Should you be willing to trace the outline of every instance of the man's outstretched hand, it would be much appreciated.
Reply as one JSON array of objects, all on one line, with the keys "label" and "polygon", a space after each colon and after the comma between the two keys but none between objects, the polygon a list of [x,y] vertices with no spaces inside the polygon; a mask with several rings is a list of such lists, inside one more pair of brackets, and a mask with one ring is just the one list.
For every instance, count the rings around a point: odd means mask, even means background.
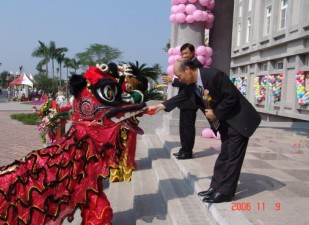
[{"label": "man's outstretched hand", "polygon": [[153,115],[157,113],[161,110],[164,110],[165,108],[165,106],[164,105],[160,103],[160,104],[155,105],[146,107],[144,109],[144,114]]}]

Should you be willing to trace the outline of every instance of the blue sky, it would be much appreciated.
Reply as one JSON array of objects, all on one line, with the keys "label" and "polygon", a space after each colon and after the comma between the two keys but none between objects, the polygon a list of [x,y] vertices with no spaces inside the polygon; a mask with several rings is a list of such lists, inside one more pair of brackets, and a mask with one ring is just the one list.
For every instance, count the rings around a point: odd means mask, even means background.
[{"label": "blue sky", "polygon": [[33,0],[19,1],[15,0],[1,1],[0,14],[0,64],[0,72],[5,70],[14,72],[19,71],[19,66],[23,65],[25,73],[30,73],[34,74],[37,72],[35,68],[40,59],[32,57],[31,54],[35,48],[39,46],[38,39],[48,45],[50,41],[55,41],[57,47],[67,47],[70,51],[65,55],[72,58],[77,53],[85,51],[90,45],[95,43],[108,45],[121,51],[122,55],[121,61],[130,61],[134,62],[137,60],[141,63],[146,63],[148,67],[156,63],[160,64],[164,73],[168,65],[168,54],[162,50],[170,38],[171,28],[171,24],[169,20],[171,4],[171,0],[93,0],[89,1],[83,0],[55,0],[51,1]]}]

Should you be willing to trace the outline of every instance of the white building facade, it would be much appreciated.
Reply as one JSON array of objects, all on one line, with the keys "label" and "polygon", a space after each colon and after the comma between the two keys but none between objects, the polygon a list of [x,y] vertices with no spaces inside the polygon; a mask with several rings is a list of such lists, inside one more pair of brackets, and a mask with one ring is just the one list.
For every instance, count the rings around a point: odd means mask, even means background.
[{"label": "white building facade", "polygon": [[261,114],[273,120],[282,121],[309,121],[309,0],[234,0],[233,32],[231,52],[230,77],[235,84],[256,108]]}]

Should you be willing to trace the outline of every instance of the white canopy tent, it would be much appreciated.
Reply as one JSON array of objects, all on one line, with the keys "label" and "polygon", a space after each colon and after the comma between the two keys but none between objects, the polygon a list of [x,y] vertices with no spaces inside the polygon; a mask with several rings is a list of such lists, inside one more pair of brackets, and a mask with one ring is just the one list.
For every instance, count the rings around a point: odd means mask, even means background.
[{"label": "white canopy tent", "polygon": [[22,75],[11,82],[10,81],[9,86],[13,86],[16,85],[14,86],[26,85],[31,86],[29,87],[33,88],[33,81],[30,80],[28,76],[24,73]]}]

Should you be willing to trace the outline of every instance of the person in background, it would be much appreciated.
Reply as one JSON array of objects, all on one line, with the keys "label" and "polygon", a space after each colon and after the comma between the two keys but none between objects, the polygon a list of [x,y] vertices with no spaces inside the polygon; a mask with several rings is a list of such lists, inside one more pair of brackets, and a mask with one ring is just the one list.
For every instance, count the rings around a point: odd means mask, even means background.
[{"label": "person in background", "polygon": [[[195,129],[196,114],[198,107],[197,107],[193,98],[188,98],[183,104],[177,107],[180,109],[179,128],[181,147],[179,151],[173,154],[177,159],[181,160],[188,159],[192,158],[196,132]],[[191,60],[196,67],[204,67],[198,60],[195,56],[195,49],[193,45],[189,43],[186,43],[181,46],[180,50],[182,58]],[[172,81],[172,86],[179,87],[179,92],[181,92],[185,85],[180,82],[178,78],[174,78],[171,76],[162,76],[162,80],[167,83]]]},{"label": "person in background", "polygon": [[[199,196],[202,197],[204,202],[211,203],[218,203],[231,201],[235,195],[236,189],[250,136],[254,133],[261,121],[261,117],[250,103],[240,92],[230,80],[228,76],[223,72],[214,68],[197,68],[191,60],[183,59],[176,62],[174,66],[174,72],[181,82],[187,84],[186,88],[177,95],[162,103],[148,107],[148,111],[156,113],[161,110],[170,111],[181,104],[185,101],[193,96],[200,108],[204,108],[206,117],[210,122],[211,126],[215,121],[219,121],[219,125],[216,129],[212,126],[215,132],[219,131],[221,135],[221,151],[217,158],[214,166],[214,170],[209,190],[198,193]],[[212,101],[211,108],[205,108],[205,101]],[[202,87],[204,96],[199,91]],[[192,84],[196,85],[193,88]]]},{"label": "person in background", "polygon": [[7,88],[7,92],[8,102],[12,101],[11,100],[11,92],[10,88]]}]

